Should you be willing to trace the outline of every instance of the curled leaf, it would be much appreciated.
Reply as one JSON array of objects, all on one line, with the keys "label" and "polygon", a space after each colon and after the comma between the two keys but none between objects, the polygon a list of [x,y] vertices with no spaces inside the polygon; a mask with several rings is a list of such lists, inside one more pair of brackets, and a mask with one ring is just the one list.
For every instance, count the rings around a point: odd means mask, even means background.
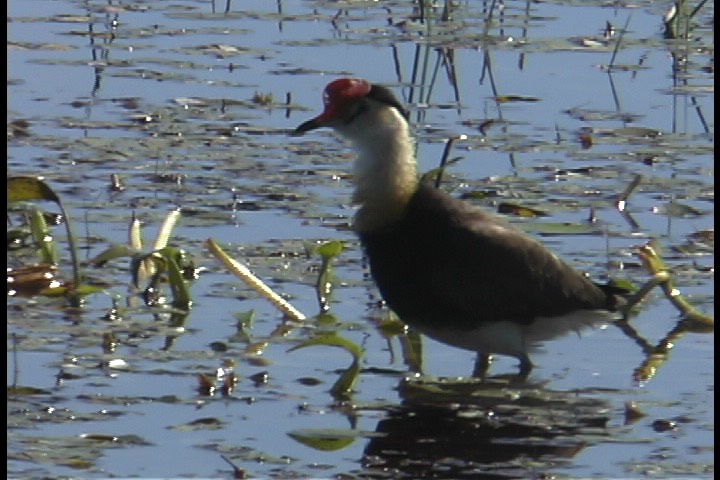
[{"label": "curled leaf", "polygon": [[8,202],[43,200],[53,201],[59,204],[60,202],[59,198],[55,193],[44,181],[44,177],[22,177],[12,177],[8,179],[8,183],[7,198]]}]

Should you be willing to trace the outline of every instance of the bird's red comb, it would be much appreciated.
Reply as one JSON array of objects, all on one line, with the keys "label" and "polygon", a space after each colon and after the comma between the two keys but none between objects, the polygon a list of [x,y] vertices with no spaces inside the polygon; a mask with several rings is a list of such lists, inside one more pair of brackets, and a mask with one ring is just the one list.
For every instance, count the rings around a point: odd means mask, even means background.
[{"label": "bird's red comb", "polygon": [[324,90],[323,99],[325,106],[333,105],[345,102],[366,96],[370,91],[371,87],[370,83],[362,79],[343,78],[332,81],[328,84]]},{"label": "bird's red comb", "polygon": [[322,114],[315,119],[320,122],[332,119],[343,112],[346,106],[367,95],[371,89],[371,84],[365,80],[348,78],[342,78],[330,82],[326,87],[323,93],[324,110]]},{"label": "bird's red comb", "polygon": [[321,114],[314,118],[305,122],[294,131],[292,135],[300,135],[308,131],[325,126],[330,122],[342,119],[347,113],[350,107],[359,100],[367,96],[370,92],[372,87],[370,83],[363,79],[342,78],[330,82],[326,87],[323,93],[324,110]]}]

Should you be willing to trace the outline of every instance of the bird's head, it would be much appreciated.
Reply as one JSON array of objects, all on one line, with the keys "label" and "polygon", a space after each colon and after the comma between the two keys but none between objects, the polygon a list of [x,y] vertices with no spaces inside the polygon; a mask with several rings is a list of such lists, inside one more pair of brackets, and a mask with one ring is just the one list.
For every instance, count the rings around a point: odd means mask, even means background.
[{"label": "bird's head", "polygon": [[372,84],[363,79],[341,78],[333,81],[326,86],[323,95],[324,109],[321,114],[303,123],[294,130],[293,135],[301,135],[306,132],[323,127],[329,127],[352,139],[356,138],[374,126],[392,123],[389,118],[382,119],[384,115],[399,116],[403,121],[407,122],[407,112],[389,89],[379,85]]},{"label": "bird's head", "polygon": [[353,164],[353,179],[355,186],[353,201],[363,206],[357,212],[354,226],[359,231],[371,231],[396,221],[401,217],[418,186],[414,144],[411,138],[407,112],[388,88],[361,79],[341,78],[333,81],[327,85],[323,93],[324,109],[322,113],[298,126],[292,134],[297,135],[322,127],[329,127],[352,142],[358,154]]}]

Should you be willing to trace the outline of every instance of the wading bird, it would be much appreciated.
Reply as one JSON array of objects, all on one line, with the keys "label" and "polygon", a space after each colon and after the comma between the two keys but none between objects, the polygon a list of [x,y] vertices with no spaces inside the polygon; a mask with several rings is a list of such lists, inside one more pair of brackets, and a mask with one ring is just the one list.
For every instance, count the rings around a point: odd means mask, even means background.
[{"label": "wading bird", "polygon": [[485,377],[493,353],[519,358],[519,376],[525,379],[533,367],[529,354],[544,341],[594,324],[619,319],[624,301],[617,288],[595,283],[560,259],[537,240],[505,220],[420,181],[407,112],[389,89],[361,79],[343,78],[329,83],[324,91],[324,110],[320,115],[301,124],[293,134],[298,135],[322,127],[329,127],[351,142],[358,154],[354,164],[354,202],[360,205],[353,224],[369,261],[371,274],[384,300],[403,322],[428,336],[446,344],[477,352],[474,375]]}]

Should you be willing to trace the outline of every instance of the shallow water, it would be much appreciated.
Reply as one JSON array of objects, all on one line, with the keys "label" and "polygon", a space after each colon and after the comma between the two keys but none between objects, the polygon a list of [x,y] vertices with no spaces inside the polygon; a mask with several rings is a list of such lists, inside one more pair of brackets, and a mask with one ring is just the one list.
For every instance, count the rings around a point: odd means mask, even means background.
[{"label": "shallow water", "polygon": [[[470,200],[493,210],[503,201],[545,210],[547,217],[514,221],[539,234],[550,248],[595,277],[620,276],[640,283],[648,278],[632,249],[650,239],[659,239],[678,288],[703,313],[714,315],[714,243],[698,243],[693,234],[714,228],[713,4],[706,5],[694,19],[690,42],[663,40],[661,18],[669,6],[648,1],[610,8],[600,2],[506,3],[485,32],[490,2],[457,4],[451,21],[412,22],[412,3],[258,2],[195,2],[103,3],[11,0],[8,4],[8,124],[27,120],[27,133],[8,135],[8,175],[42,175],[67,205],[85,260],[126,239],[131,211],[144,222],[145,244],[151,244],[165,215],[179,205],[184,211],[170,244],[185,249],[202,270],[191,286],[194,306],[180,324],[147,308],[129,291],[129,260],[119,258],[101,269],[87,268],[88,278],[107,287],[76,311],[57,299],[8,297],[8,384],[42,389],[33,394],[8,392],[8,477],[231,477],[234,471],[221,454],[249,477],[296,478],[464,478],[607,477],[711,478],[714,470],[714,333],[688,332],[672,337],[673,347],[646,382],[632,379],[653,348],[678,325],[679,313],[657,289],[631,322],[646,345],[614,326],[552,341],[533,359],[537,365],[526,386],[508,385],[503,375],[516,372],[516,359],[497,357],[488,386],[469,380],[474,355],[423,338],[424,378],[408,380],[400,336],[386,338],[377,326],[387,319],[348,224],[352,215],[350,167],[352,151],[326,131],[291,139],[286,132],[320,111],[323,86],[340,75],[351,75],[390,85],[410,105],[421,172],[438,166],[448,136],[467,136],[454,142],[451,157],[462,157],[445,172],[444,186],[456,195],[484,192],[485,198]],[[306,254],[307,244],[342,239],[346,248],[335,261],[329,325],[314,318],[282,337],[275,334],[282,316],[212,258],[201,243],[211,237],[311,318],[319,311],[315,288],[321,257]],[[330,395],[331,386],[353,358],[344,349],[322,346],[288,350],[322,329],[332,330],[363,348],[362,371],[350,397],[341,401]],[[240,381],[228,395],[199,393],[197,374],[211,375],[231,359]],[[633,224],[615,208],[615,200],[637,174],[644,178],[627,203]],[[27,249],[7,253],[10,266],[34,262],[35,256]],[[62,273],[70,278],[64,229],[58,227]],[[605,70],[625,21],[629,22],[611,74]],[[135,303],[116,322],[103,319],[115,301],[121,306]],[[542,233],[563,223],[582,228],[582,234]],[[126,188],[121,192],[108,191],[110,174],[117,174]],[[265,339],[269,344],[260,355],[250,355],[248,346]],[[238,315],[253,311],[253,321],[238,330]],[[118,345],[103,350],[103,334],[113,333]],[[602,35],[607,21],[618,31],[608,42]],[[627,403],[634,402],[644,416],[627,416]],[[106,362],[119,359],[128,365],[114,369]],[[599,223],[586,224],[592,207]]]}]

